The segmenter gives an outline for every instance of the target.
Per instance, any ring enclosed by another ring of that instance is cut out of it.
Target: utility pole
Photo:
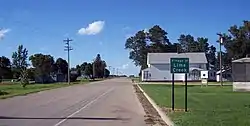
[[[95,76],[95,59],[92,66],[92,74],[93,72],[92,77],[94,80]]]
[[[222,53],[221,48],[223,41],[224,38],[223,38],[222,34],[218,33],[217,34],[219,37],[219,47],[220,53],[219,54],[220,60],[219,58],[220,66],[220,82],[221,86],[223,86],[223,82],[222,77],[223,73],[222,75]]]
[[[115,68],[113,68],[113,75],[115,75]]]
[[[117,77],[119,73],[118,72],[118,67],[117,70]]]
[[[110,76],[111,74],[111,66],[108,66],[109,74]]]
[[[108,70],[110,71],[111,74],[111,66],[108,66]]]
[[[74,40],[67,38],[66,40],[62,40],[64,41],[66,45],[65,44],[65,49],[63,50],[67,51],[68,55],[68,84],[70,84],[70,51],[73,50],[70,45],[70,42]]]

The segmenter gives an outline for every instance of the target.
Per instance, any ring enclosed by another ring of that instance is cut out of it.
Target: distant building
[[[232,76],[232,72],[231,67],[230,69],[222,70],[222,81],[232,81],[233,80]],[[219,82],[220,82],[220,78],[221,74],[220,75],[221,71],[217,71],[216,74],[216,81]]]
[[[187,76],[188,81],[200,81],[201,79],[200,71],[208,70],[209,72],[209,76],[208,80],[215,80],[216,75],[215,72],[215,71],[207,69],[208,65],[207,59],[205,53],[201,53],[197,52],[199,53],[148,53],[147,58],[147,62],[148,68],[142,70],[142,81],[171,81],[172,79],[172,75],[170,72],[170,58],[189,58],[189,72]],[[185,74],[176,74],[174,75],[175,81],[184,81],[185,77]]]
[[[46,83],[61,82],[66,82],[67,80],[67,75],[60,73],[56,73],[58,74],[51,75],[37,76],[35,78],[35,83]]]
[[[232,61],[232,67],[233,83],[233,90],[236,91],[250,91],[250,58],[243,58],[241,59],[240,59]]]

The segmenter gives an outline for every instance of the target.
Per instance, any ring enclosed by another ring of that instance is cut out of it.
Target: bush
[[[71,82],[75,82],[77,79],[79,75],[77,74],[70,74],[70,80]]]
[[[3,91],[1,91],[0,89],[0,95],[6,95],[10,93]]]

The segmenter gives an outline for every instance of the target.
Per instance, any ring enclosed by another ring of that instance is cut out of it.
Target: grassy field
[[[76,82],[71,82],[71,84],[69,85],[66,83],[61,83],[43,84],[31,84],[27,85],[24,89],[19,83],[13,83],[9,81],[5,81],[1,83],[0,84],[0,99],[3,99],[15,96],[21,95],[25,95],[31,93],[33,93],[46,90],[57,88],[68,86],[70,86],[76,84],[83,84],[94,81],[100,81],[104,79],[102,78],[98,78],[94,80],[82,79],[80,79]]]
[[[172,82],[141,82],[138,84],[163,84],[172,85]],[[201,82],[188,82],[188,85],[201,85]],[[208,85],[220,85],[220,82],[208,82]],[[186,83],[182,82],[175,82],[175,85],[183,85]],[[232,82],[223,82],[223,85],[232,85]]]
[[[188,106],[189,112],[185,113],[186,112],[179,112],[169,113],[169,115],[174,122],[178,126],[245,126],[250,125],[250,93],[236,92],[232,92],[232,86],[210,86],[206,87],[196,86],[188,86]],[[140,85],[144,90],[159,106],[171,108],[171,85]],[[184,109],[184,86],[178,85],[175,89],[175,107],[180,109]]]
[[[71,86],[66,83],[55,83],[51,84],[32,84],[28,85],[24,88],[19,84],[0,84],[0,91],[3,92],[8,93],[4,95],[0,95],[0,99],[3,99],[15,96],[21,95],[25,95],[31,93],[33,93],[46,90],[57,88],[69,86]],[[72,82],[71,85],[78,84],[83,84],[88,82]]]

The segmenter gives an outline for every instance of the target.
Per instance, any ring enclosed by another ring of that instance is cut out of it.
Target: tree
[[[169,40],[167,36],[168,33],[164,30],[158,25],[156,25],[151,28],[150,28],[148,33],[147,34],[147,38],[150,42],[150,52],[170,52],[170,48],[171,48],[170,46],[172,45]]]
[[[180,45],[180,52],[191,52],[196,49],[192,49],[197,47],[193,47],[195,46],[195,42],[194,37],[188,34],[188,35],[181,34],[178,40],[178,41]]]
[[[88,64],[89,63],[85,62],[81,64],[79,68],[76,68],[81,71],[81,74],[85,75],[85,70]]]
[[[13,73],[13,77],[16,78],[20,77],[21,73],[22,75],[21,71],[22,73],[28,66],[27,60],[28,56],[28,51],[27,49],[22,46],[24,45],[19,45],[18,48],[19,49],[15,52],[13,52],[12,57],[12,65]]]
[[[67,74],[68,70],[68,65],[67,61],[61,58],[58,58],[55,63],[55,66],[57,73],[61,73],[65,75]]]
[[[76,65],[76,70],[78,74],[78,76],[81,76],[82,74],[80,65]]]
[[[28,83],[29,85],[28,73],[27,69],[22,69],[20,78],[22,79],[20,81],[23,87],[24,89]]]
[[[80,75],[80,74],[76,68],[71,68],[70,71],[70,80],[71,82],[75,82]]]
[[[228,30],[230,34],[225,34],[224,32],[223,37],[224,39],[223,44],[226,50],[227,56],[227,60],[231,60],[234,59],[234,60],[245,57],[250,54],[250,21],[243,21],[243,25],[242,26],[238,26],[234,25],[229,28],[229,30]]]
[[[93,78],[94,80],[93,75],[93,64],[91,63],[87,63],[87,64],[84,71],[85,75],[89,77],[89,78]]]
[[[110,73],[111,72],[107,69],[105,69],[105,70],[104,74],[105,72],[104,76],[105,78],[109,77]]]
[[[130,51],[129,58],[130,60],[131,58],[136,66],[140,66],[142,70],[143,69],[147,68],[147,53],[149,52],[147,42],[147,37],[145,32],[143,31],[145,30],[140,30],[142,31],[138,31],[135,35],[136,36],[133,36],[127,39],[125,45],[125,49],[128,49]]]
[[[209,47],[207,54],[208,63],[211,65],[212,65],[216,68],[217,59],[216,58],[216,49],[213,45]]]
[[[31,61],[33,66],[35,69],[35,73],[36,77],[37,77],[41,78],[42,82],[43,83],[47,83],[49,82],[48,78],[49,78],[51,72],[53,72],[52,69],[54,62],[54,60],[52,56],[50,55],[44,55],[40,53],[41,54],[35,54],[31,56],[30,56],[29,60]]]
[[[7,57],[3,56],[1,57],[0,58],[0,80],[1,78],[4,79],[10,79],[12,76],[11,67],[11,63],[9,59]]]
[[[35,80],[35,68],[29,68],[27,69],[28,79],[33,80]]]
[[[103,60],[101,58],[100,54],[97,54],[97,56],[94,61],[93,63],[94,75],[93,73],[94,77],[96,77],[100,78],[104,77],[104,72],[106,71],[104,71],[106,66],[106,62]]]
[[[227,52],[222,52],[222,69],[230,69],[231,67],[231,60]],[[220,70],[220,65],[219,67],[220,63],[219,60],[220,62],[220,55],[218,51],[217,55],[216,66],[217,70]]]
[[[179,44],[176,43],[172,44],[169,40],[167,36],[168,33],[158,25],[156,25],[151,28],[150,28],[148,32],[143,30],[138,31],[135,35],[127,39],[125,45],[125,49],[127,49],[130,51],[129,56],[130,59],[133,60],[134,64],[141,67],[141,70],[147,68],[147,54],[150,53],[156,53],[173,52],[177,52]]]

